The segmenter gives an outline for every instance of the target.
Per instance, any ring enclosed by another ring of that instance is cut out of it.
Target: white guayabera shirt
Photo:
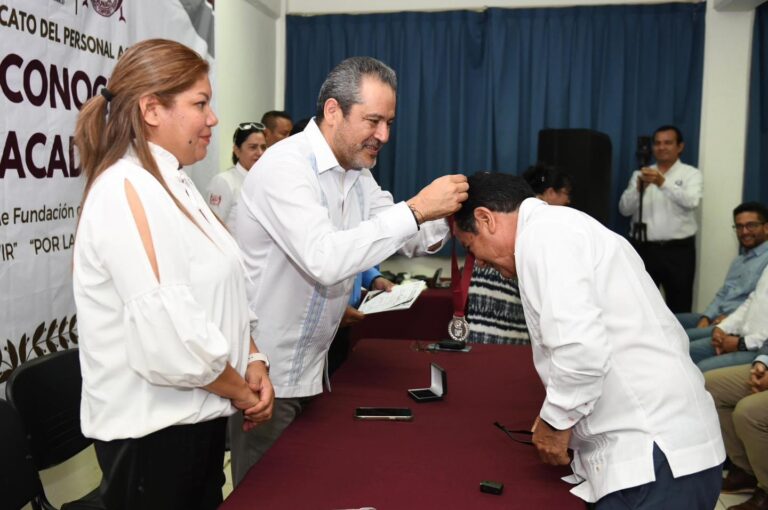
[[[768,267],[761,275],[756,285],[755,289],[741,305],[717,326],[730,335],[742,336],[745,338],[745,344],[748,350],[756,351],[761,348],[768,337]]]
[[[255,285],[249,299],[251,309],[259,319],[251,333],[260,350],[266,353],[271,363],[270,377],[277,397],[285,398],[310,396],[321,393],[325,357],[349,298],[356,274],[378,264],[398,250],[407,255],[425,253],[427,248],[443,241],[449,232],[446,220],[427,222],[418,230],[412,213],[405,202],[394,203],[391,195],[381,189],[368,169],[346,171],[341,167],[313,119],[304,131],[270,147],[249,172],[242,187],[237,218],[237,236],[249,274]]]
[[[571,492],[591,503],[608,493],[654,481],[653,442],[664,452],[675,478],[695,473],[721,464],[725,457],[718,419],[711,396],[705,391],[703,375],[690,359],[688,337],[663,300],[640,259],[627,240],[609,230],[585,214],[568,207],[550,206],[533,197],[521,203],[517,228],[515,258],[526,321],[530,331],[534,363],[547,392],[539,416],[559,430],[572,428],[573,469],[577,481],[584,481]]]

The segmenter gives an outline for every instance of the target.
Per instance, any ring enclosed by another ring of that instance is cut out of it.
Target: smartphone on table
[[[414,418],[410,408],[390,407],[357,407],[355,413],[355,418],[361,420],[380,420],[403,421],[410,421]]]

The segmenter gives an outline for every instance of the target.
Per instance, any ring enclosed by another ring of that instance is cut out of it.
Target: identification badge
[[[448,333],[451,339],[455,341],[465,343],[469,335],[469,324],[464,316],[453,316],[448,326]]]

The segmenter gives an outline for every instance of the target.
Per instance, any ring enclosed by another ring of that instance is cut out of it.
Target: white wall
[[[705,178],[705,191],[701,209],[702,226],[699,238],[697,287],[694,308],[704,308],[722,282],[730,260],[736,254],[737,246],[731,228],[731,211],[741,200],[746,129],[746,120],[753,12],[716,12],[713,1],[707,6],[704,81],[699,163]],[[268,28],[271,43],[259,38],[265,44],[271,44],[271,50],[257,57],[268,61],[274,72],[270,90],[266,80],[255,87],[260,99],[270,96],[275,98],[275,107],[282,107],[285,78],[285,14],[311,14],[446,10],[494,7],[518,8],[523,7],[559,7],[579,5],[664,3],[665,0],[496,0],[368,0],[364,2],[342,0],[250,0],[254,2],[267,2],[278,15],[269,20],[263,17],[262,22],[272,25]],[[220,32],[228,31],[227,40],[238,41],[225,18],[225,10],[236,24],[245,23],[248,3],[244,0],[228,0],[217,4],[217,55],[220,89],[219,98],[227,91],[240,90],[236,87],[225,88],[226,81],[232,76],[245,74],[232,73],[220,57],[228,53],[219,37]],[[413,267],[412,273],[429,274],[442,265],[447,273],[449,260],[432,258],[411,261],[397,258],[384,264],[383,268],[400,271]],[[230,101],[239,96],[240,91]]]
[[[215,17],[216,79],[215,102],[219,123],[215,131],[220,143],[219,170],[232,166],[231,157],[232,137],[237,124],[247,121],[258,121],[264,112],[275,108],[276,44],[277,24],[276,19],[281,7],[280,0],[269,2],[265,0],[227,0],[216,3]]]
[[[730,261],[736,255],[738,246],[732,228],[732,209],[741,202],[745,156],[750,69],[754,11],[742,12],[718,12],[710,1],[707,8],[699,165],[704,175],[705,192],[701,208],[701,233],[698,238],[698,283],[695,295],[700,308],[704,307],[722,284]]]

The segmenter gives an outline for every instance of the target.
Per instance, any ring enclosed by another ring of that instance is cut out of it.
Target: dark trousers
[[[222,488],[225,481],[223,466],[226,417],[210,421],[188,425],[179,425],[165,428],[141,438],[94,442],[97,458],[103,474],[100,490],[106,510],[215,510],[222,502]]]
[[[716,505],[719,497],[722,481],[722,464],[700,472],[674,479],[669,465],[665,456],[658,446],[654,443],[653,458],[656,480],[650,483],[618,491],[608,494],[596,502],[594,506],[595,510],[712,510]]]
[[[229,429],[231,441],[231,462],[232,480],[235,487],[242,482],[250,470],[267,452],[283,433],[307,407],[314,397],[278,398],[274,400],[273,416],[269,421],[258,426],[248,432],[243,432],[243,414],[239,412],[232,415],[229,422]]]
[[[673,313],[681,313],[690,312],[692,307],[693,287],[696,260],[695,237],[690,237],[685,239],[666,241],[639,243],[633,245],[644,262],[647,271],[655,283],[663,289],[667,305]]]
[[[348,358],[351,347],[351,326],[339,328],[331,344],[328,354],[328,371],[329,375],[333,374],[346,360]]]

